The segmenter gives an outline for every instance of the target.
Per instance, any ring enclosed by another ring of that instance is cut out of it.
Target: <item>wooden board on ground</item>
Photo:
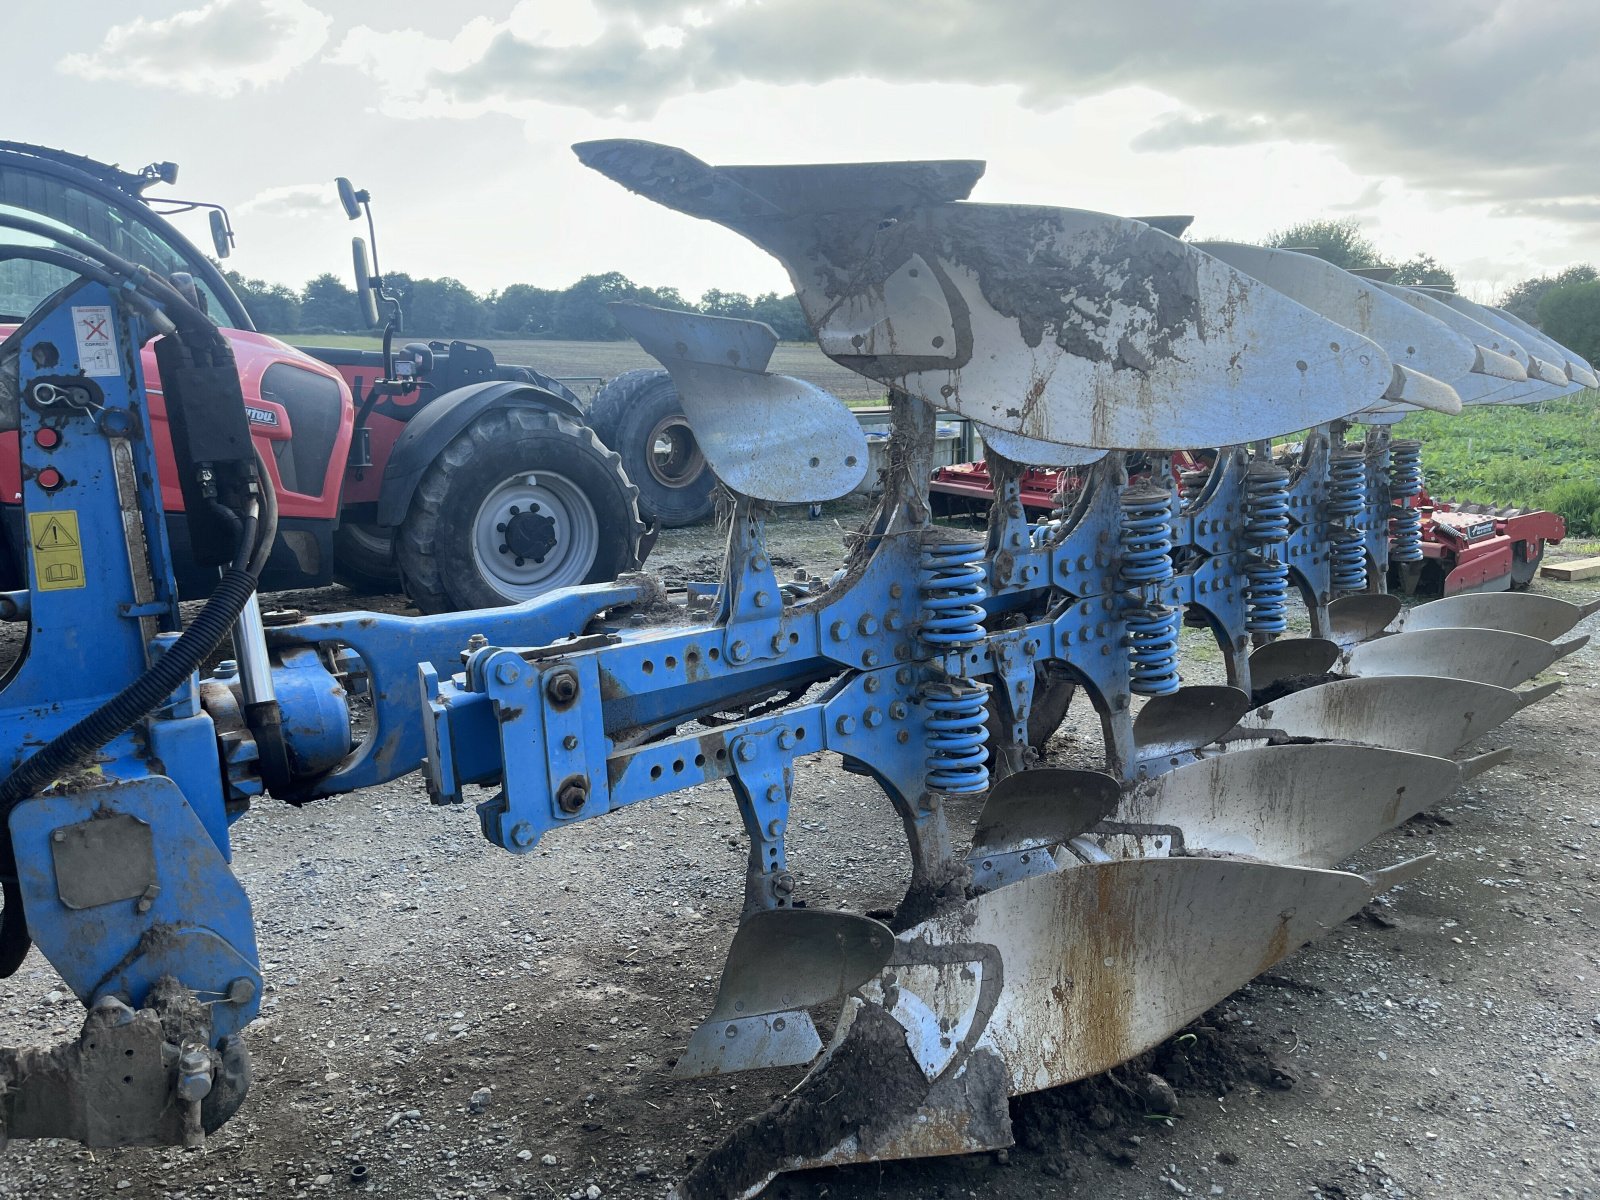
[[[1542,566],[1541,573],[1544,577],[1566,581],[1582,580],[1600,576],[1600,557],[1592,557]]]

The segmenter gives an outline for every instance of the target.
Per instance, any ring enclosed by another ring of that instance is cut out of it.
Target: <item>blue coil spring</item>
[[[1366,588],[1367,576],[1365,546],[1354,523],[1366,507],[1366,462],[1360,452],[1342,452],[1332,458],[1327,493],[1327,511],[1331,524],[1329,557],[1331,586],[1338,591],[1358,591]]]
[[[1127,489],[1120,495],[1120,576],[1132,588],[1131,607],[1124,613],[1125,645],[1130,651],[1130,691],[1143,695],[1166,695],[1180,687],[1177,666],[1180,611],[1161,603],[1149,593],[1173,577],[1171,550],[1171,496],[1163,489],[1137,485]]]
[[[1285,632],[1288,626],[1288,576],[1286,564],[1276,559],[1252,555],[1243,566],[1247,582],[1244,591],[1246,604],[1245,625],[1246,631],[1252,633],[1277,634]]]
[[[984,545],[980,542],[939,542],[924,542],[921,551],[921,603],[920,638],[936,652],[964,649],[982,642],[984,634],[982,623],[985,614],[981,604],[986,592],[983,564]]]
[[[961,794],[985,791],[989,784],[989,773],[986,765],[988,732],[986,727],[988,689],[984,685],[969,681],[936,680],[925,683],[921,689],[921,698],[925,709],[926,785],[932,791]]]
[[[1251,464],[1246,474],[1245,484],[1243,536],[1251,549],[1244,563],[1246,612],[1245,629],[1252,633],[1277,634],[1287,630],[1288,564],[1279,557],[1276,547],[1286,540],[1290,531],[1289,472],[1262,460]]]
[[[1171,555],[1171,497],[1165,490],[1140,486],[1124,490],[1120,498],[1121,509],[1120,538],[1121,558],[1120,573],[1123,580],[1131,585],[1167,581],[1173,574]]]
[[[1178,690],[1180,683],[1177,667],[1180,614],[1178,609],[1163,605],[1152,605],[1132,610],[1125,615],[1124,621],[1130,660],[1130,690],[1136,694],[1151,696],[1169,694]]]
[[[1420,443],[1415,441],[1395,441],[1392,446],[1392,461],[1390,494],[1397,506],[1390,527],[1390,559],[1401,562],[1417,562],[1423,559],[1421,524],[1421,512],[1408,502],[1423,490]]]

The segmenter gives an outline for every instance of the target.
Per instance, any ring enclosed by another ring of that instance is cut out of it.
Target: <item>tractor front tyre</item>
[[[712,515],[714,479],[683,412],[681,401],[669,373],[659,369],[640,369],[621,374],[604,386],[589,405],[589,423],[601,439],[620,455],[626,473],[639,490],[640,515],[656,528],[672,528],[698,523]]]
[[[384,594],[401,590],[400,572],[395,561],[394,539],[390,530],[375,525],[351,523],[339,525],[333,536],[335,581],[357,594]]]
[[[640,565],[640,544],[644,529],[638,513],[636,488],[626,478],[617,455],[603,447],[590,429],[563,414],[514,406],[481,413],[438,454],[420,480],[396,542],[396,556],[405,592],[424,614],[516,604],[560,587],[607,581]]]

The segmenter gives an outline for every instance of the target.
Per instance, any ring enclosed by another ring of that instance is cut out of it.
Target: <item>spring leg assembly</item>
[[[1330,582],[1334,591],[1349,592],[1364,590],[1367,582],[1367,570],[1364,544],[1357,524],[1366,506],[1366,467],[1363,452],[1343,450],[1335,452],[1331,462],[1326,505],[1330,528]]]
[[[926,784],[930,791],[956,794],[982,792],[988,788],[989,776],[986,761],[988,687],[951,670],[962,671],[961,656],[984,639],[982,600],[984,596],[983,542],[928,539],[923,546],[920,559],[922,612],[919,637],[935,655],[946,658],[946,667],[938,676],[924,681],[919,690],[924,710],[925,745],[928,750]]]
[[[1178,689],[1177,654],[1180,612],[1162,602],[1159,589],[1173,578],[1171,530],[1172,503],[1170,494],[1163,488],[1144,484],[1128,488],[1121,495],[1120,547],[1121,551],[1120,573],[1130,605],[1124,617],[1126,643],[1130,656],[1130,691],[1149,696],[1170,694]]]
[[[1411,503],[1422,492],[1421,443],[1411,440],[1397,440],[1392,445],[1392,458],[1390,492],[1395,506],[1390,527],[1390,558],[1398,562],[1418,562],[1422,560],[1421,512]]]
[[[1288,567],[1279,552],[1290,531],[1289,500],[1289,471],[1268,461],[1257,460],[1251,463],[1246,474],[1244,508],[1244,537],[1250,549],[1244,565],[1247,631],[1260,634],[1282,634],[1287,628]]]

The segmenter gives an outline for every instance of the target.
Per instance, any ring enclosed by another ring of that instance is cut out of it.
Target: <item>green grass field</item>
[[[1423,443],[1423,468],[1428,490],[1434,497],[1548,509],[1566,516],[1571,533],[1585,537],[1600,534],[1600,392],[1588,390],[1568,399],[1531,407],[1473,407],[1456,416],[1428,413],[1414,415],[1395,427],[1395,436],[1418,439]]]

